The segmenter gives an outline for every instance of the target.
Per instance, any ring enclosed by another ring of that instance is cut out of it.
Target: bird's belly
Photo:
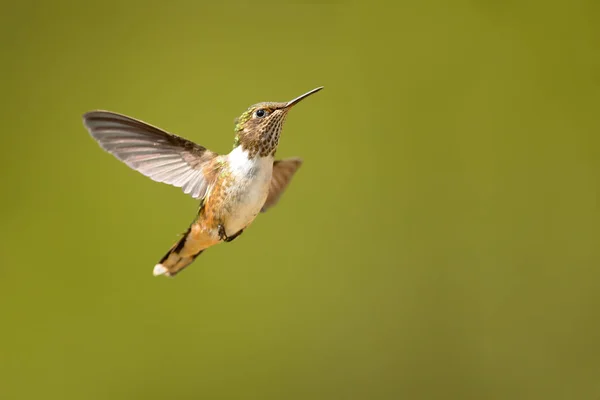
[[[262,202],[258,201],[252,202],[241,202],[234,206],[229,217],[226,222],[225,226],[227,235],[231,236],[232,235],[247,227],[255,219],[264,203],[265,195]]]
[[[246,176],[237,177],[234,184],[230,186],[227,194],[228,212],[224,222],[226,234],[230,236],[247,227],[256,217],[265,203],[268,193],[271,177],[271,170],[267,168],[261,168],[250,178]]]

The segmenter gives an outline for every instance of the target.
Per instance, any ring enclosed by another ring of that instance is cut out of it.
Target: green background
[[[554,2],[487,1],[296,4],[261,2],[213,5],[200,2],[58,2],[25,1],[3,6],[0,18],[2,98],[0,234],[0,399],[598,399],[600,395],[600,214],[598,201],[600,170],[600,3],[591,0]],[[306,161],[277,207],[260,217],[238,241],[213,247],[175,279],[153,278],[151,269],[193,219],[198,203],[179,189],[151,181],[101,150],[82,127],[81,114],[98,107],[132,115],[223,153],[231,150],[234,118],[256,101],[285,101],[322,84],[325,88],[289,113],[277,157],[301,156]]]

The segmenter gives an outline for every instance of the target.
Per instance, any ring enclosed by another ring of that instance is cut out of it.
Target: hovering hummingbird
[[[225,155],[220,155],[191,141],[127,116],[107,111],[92,111],[83,115],[84,125],[100,146],[133,169],[154,180],[182,188],[185,193],[200,201],[197,216],[186,231],[154,268],[153,275],[173,276],[189,265],[206,249],[220,242],[230,242],[239,236],[254,220],[259,212],[263,212],[276,204],[302,162],[298,157],[281,160],[274,159],[283,125],[288,112],[295,104],[324,88],[318,87],[288,102],[264,102],[250,106],[235,122],[235,137],[232,151]]]

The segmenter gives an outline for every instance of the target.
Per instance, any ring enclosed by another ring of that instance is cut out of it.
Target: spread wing
[[[99,143],[101,147],[132,168],[156,181],[165,183],[182,188],[185,193],[199,199],[205,196],[210,180],[206,175],[210,162],[214,160],[217,154],[203,147],[181,137],[169,133],[138,120],[122,115],[106,111],[91,111],[83,115],[84,124],[94,139]]]
[[[261,211],[264,212],[277,203],[281,195],[290,182],[293,176],[302,164],[302,160],[298,158],[289,158],[291,159],[279,160],[274,161],[273,166],[273,172],[268,195],[265,203]]]

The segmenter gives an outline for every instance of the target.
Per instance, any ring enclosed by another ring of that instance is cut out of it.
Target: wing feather
[[[133,169],[154,180],[182,188],[185,193],[199,199],[205,196],[212,177],[205,175],[205,167],[216,158],[217,154],[201,146],[181,137],[174,135],[141,121],[119,114],[107,111],[91,111],[83,115],[84,125],[100,146]],[[208,170],[214,171],[214,168]]]
[[[273,166],[273,171],[269,189],[269,193],[261,211],[264,212],[275,205],[289,184],[293,176],[302,164],[302,160],[298,158],[289,158],[291,159],[279,160],[274,161]]]

